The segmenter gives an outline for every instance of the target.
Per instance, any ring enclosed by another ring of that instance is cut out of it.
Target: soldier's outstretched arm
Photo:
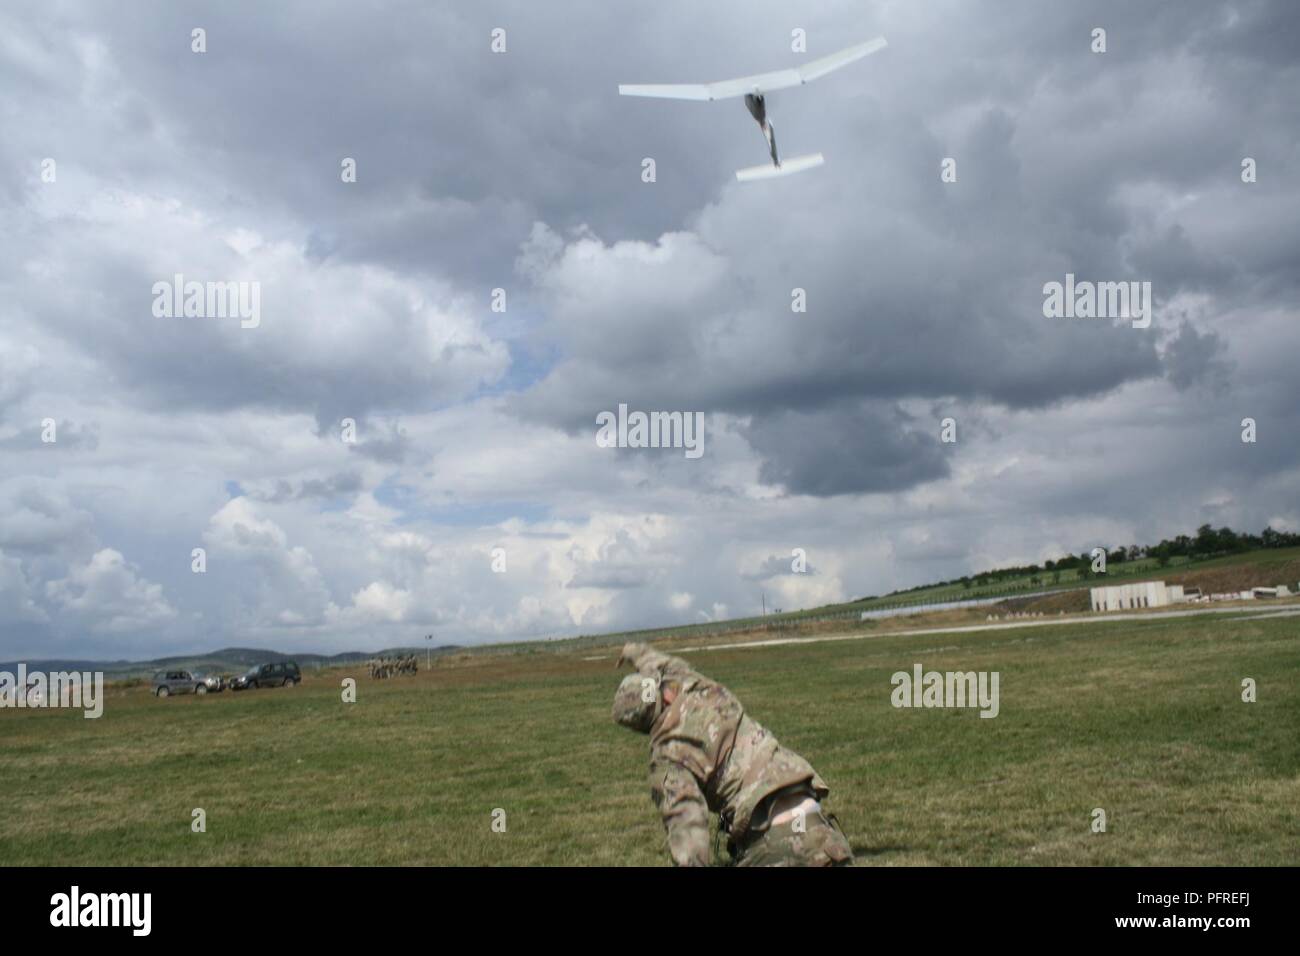
[[[694,776],[681,765],[664,761],[653,761],[651,767],[651,784],[652,798],[660,811],[667,836],[670,855],[676,866],[709,866],[710,854],[707,804]]]
[[[642,674],[659,678],[682,677],[695,674],[694,669],[683,659],[659,652],[640,642],[630,642],[624,645],[620,661],[630,663]]]

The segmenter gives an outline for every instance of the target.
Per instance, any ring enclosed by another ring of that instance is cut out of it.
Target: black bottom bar
[[[609,918],[634,920],[648,906],[659,925],[679,923],[683,933],[699,932],[703,911],[760,930],[785,907],[795,924],[816,911],[871,940],[925,937],[1018,940],[1131,936],[1184,939],[1194,936],[1225,943],[1283,932],[1292,921],[1288,905],[1295,869],[909,869],[863,868],[820,872],[724,870],[681,872],[665,869],[168,869],[55,868],[0,871],[5,887],[0,901],[7,941],[33,936],[77,934],[82,941],[136,936],[156,940],[234,941],[271,935],[281,941],[367,942],[394,925],[434,928],[465,923],[504,932],[532,913],[549,920],[608,922]],[[116,921],[117,926],[70,925]]]

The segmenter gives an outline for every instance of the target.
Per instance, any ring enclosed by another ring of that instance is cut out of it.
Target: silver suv
[[[153,693],[159,697],[166,697],[176,694],[185,694],[189,693],[202,694],[208,693],[211,688],[210,680],[183,670],[158,671],[154,676],[152,686]]]

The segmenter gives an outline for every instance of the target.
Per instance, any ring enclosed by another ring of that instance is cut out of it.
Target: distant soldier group
[[[386,679],[393,676],[414,675],[418,672],[418,661],[415,655],[408,655],[400,657],[391,657],[372,658],[369,662],[369,673],[371,678]]]

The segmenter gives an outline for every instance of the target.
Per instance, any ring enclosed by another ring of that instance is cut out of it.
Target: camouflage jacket
[[[771,733],[745,714],[740,702],[727,688],[693,670],[685,661],[636,644],[636,654],[630,658],[638,671],[676,689],[676,699],[658,714],[651,727],[650,781],[652,797],[662,815],[672,859],[676,865],[708,865],[710,861],[708,811],[719,812],[733,839],[739,839],[750,827],[758,803],[778,789],[808,781],[821,800],[829,790],[806,759],[780,745]]]

